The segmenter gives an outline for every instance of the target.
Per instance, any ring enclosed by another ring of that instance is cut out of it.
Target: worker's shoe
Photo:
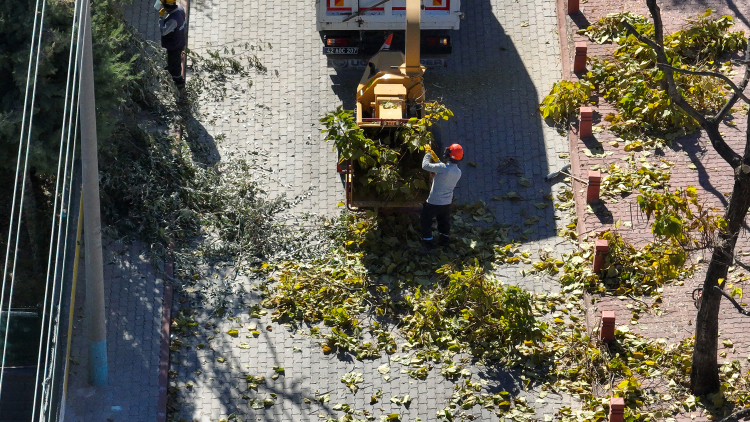
[[[435,249],[435,246],[433,238],[428,238],[430,239],[421,239],[422,249],[426,251],[431,251]]]
[[[450,239],[448,235],[439,234],[438,239],[438,245],[441,247],[448,247],[450,243]]]
[[[185,86],[185,78],[181,76],[177,77],[173,77],[173,80],[175,84],[178,89],[183,89]]]

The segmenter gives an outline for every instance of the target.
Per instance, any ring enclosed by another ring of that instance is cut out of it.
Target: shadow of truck
[[[40,317],[36,309],[3,311],[0,317],[0,351],[5,348],[6,352],[0,399],[0,422],[28,422],[32,417],[35,383],[41,327]],[[4,346],[6,335],[7,326],[7,347]]]

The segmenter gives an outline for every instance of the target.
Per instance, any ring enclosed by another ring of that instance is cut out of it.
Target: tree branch
[[[750,416],[750,408],[745,408],[728,416],[720,420],[719,422],[737,422],[742,418],[749,416]]]
[[[737,91],[735,91],[723,108],[717,114],[714,118],[716,121],[720,121],[725,117],[728,112],[734,105],[738,99]],[[743,79],[739,85],[739,89],[744,92],[750,78],[750,62],[746,62],[745,73]],[[746,60],[750,59],[750,37],[746,45],[745,58]]]
[[[716,116],[708,118],[696,110],[693,106],[689,104],[677,88],[674,78],[674,68],[670,65],[663,47],[663,27],[659,8],[655,0],[646,0],[647,5],[654,20],[656,42],[642,35],[628,22],[624,20],[621,22],[628,32],[634,35],[639,41],[648,45],[654,50],[657,56],[657,66],[662,67],[667,83],[667,89],[669,96],[675,104],[690,116],[695,119],[708,135],[714,148],[723,159],[735,169],[742,165],[742,158],[730,147],[726,143],[719,131],[718,126],[721,120],[736,102],[740,98],[736,90],[728,101]],[[743,91],[748,82],[744,78],[740,86]],[[750,69],[746,68],[746,78],[750,78]],[[750,44],[747,49],[750,51]]]
[[[746,316],[750,316],[750,311],[746,310],[730,295],[724,291],[718,286],[714,286],[714,289],[723,296],[730,300],[730,301],[737,310],[742,314]],[[747,414],[750,415],[750,413]]]
[[[666,65],[664,69],[665,76],[668,84],[668,93],[673,102],[698,122],[702,127],[711,123],[708,120],[690,104],[689,104],[678,90],[674,78],[672,68],[669,64],[662,46],[654,41],[642,35],[628,22],[624,20],[621,22],[627,30],[641,42],[647,44],[654,50],[657,55],[657,66]],[[664,37],[657,30],[657,39]],[[661,23],[660,21],[658,27],[661,28]],[[661,19],[654,19],[656,21]]]
[[[657,63],[657,66],[661,68],[668,68],[672,70],[680,73],[684,73],[694,75],[715,77],[724,80],[731,87],[735,94],[745,101],[745,102],[750,103],[750,99],[745,96],[740,88],[735,85],[729,78],[722,74],[717,72],[707,71],[696,71],[685,69],[678,68],[673,66],[661,63]]]

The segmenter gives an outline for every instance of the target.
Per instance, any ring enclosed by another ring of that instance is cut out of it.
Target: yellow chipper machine
[[[423,81],[425,69],[420,63],[420,28],[421,0],[406,0],[406,24],[404,53],[390,49],[391,35],[378,53],[371,58],[361,80],[358,85],[356,97],[356,122],[368,138],[381,140],[385,143],[391,143],[395,140],[397,131],[413,118],[420,119],[424,117],[425,91]],[[342,172],[346,174],[347,207],[352,210],[372,209],[383,212],[392,211],[401,212],[416,211],[420,209],[428,194],[429,179],[426,183],[419,183],[424,186],[404,199],[394,199],[400,195],[390,195],[361,188],[362,183],[357,183],[357,178],[365,177],[364,172],[358,170],[356,163],[347,163]],[[421,155],[419,151],[413,151],[399,158],[398,166],[407,166],[411,169],[421,169]]]

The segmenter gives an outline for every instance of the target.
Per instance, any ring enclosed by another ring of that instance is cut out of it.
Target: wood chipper
[[[398,131],[411,121],[424,118],[425,92],[423,81],[425,69],[420,63],[420,0],[406,0],[406,33],[405,52],[390,50],[391,35],[386,41],[381,50],[371,58],[357,88],[356,101],[356,123],[368,138],[377,140],[384,144],[397,142]],[[421,173],[421,155],[420,151],[406,151],[399,158],[397,166],[411,177],[420,177],[428,180],[415,180],[417,187],[407,195],[400,195],[402,192],[374,192],[366,187],[367,173],[355,163],[343,163],[346,183],[347,207],[352,210],[370,209],[380,211],[418,211],[429,194],[429,179],[426,173]]]

